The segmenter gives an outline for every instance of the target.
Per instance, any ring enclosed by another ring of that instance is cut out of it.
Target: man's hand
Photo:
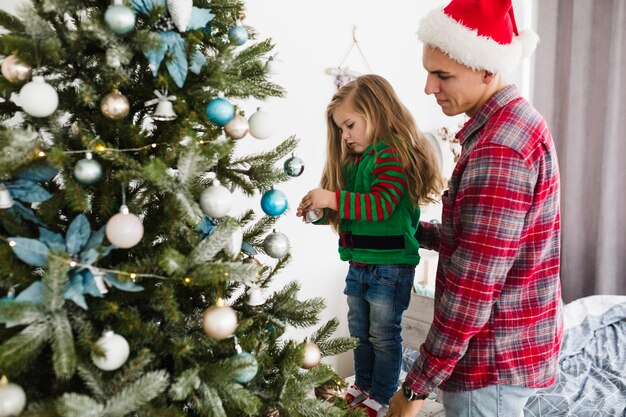
[[[319,208],[321,209],[326,208],[337,210],[336,198],[334,192],[319,188],[317,188],[308,192],[302,199],[297,209],[296,215],[300,217],[305,215],[304,214],[308,211]]]
[[[419,400],[411,401],[407,400],[401,390],[398,390],[390,400],[389,407],[385,417],[417,417],[423,405],[424,400]]]

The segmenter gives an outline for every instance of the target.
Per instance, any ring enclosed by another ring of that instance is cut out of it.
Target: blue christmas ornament
[[[253,380],[258,372],[258,363],[255,357],[251,354],[247,352],[241,352],[234,356],[233,360],[235,363],[233,364],[239,368],[235,370],[234,375],[235,381],[241,384],[245,384]]]
[[[238,46],[243,45],[248,39],[248,33],[246,29],[241,25],[237,24],[237,25],[232,26],[229,30],[228,34],[230,42]]]
[[[282,192],[278,190],[272,188],[263,195],[261,199],[261,206],[264,212],[268,215],[273,217],[277,217],[284,213],[288,206],[288,201],[286,195]]]
[[[115,0],[113,5],[109,6],[106,11],[104,17],[105,23],[110,30],[119,35],[123,35],[129,32],[134,28],[136,20],[135,13],[130,8],[123,5],[121,0]]]
[[[221,97],[219,97],[212,100],[209,103],[206,108],[206,113],[208,118],[211,122],[216,124],[220,126],[224,126],[233,118],[235,114],[235,110],[233,105],[227,100]]]

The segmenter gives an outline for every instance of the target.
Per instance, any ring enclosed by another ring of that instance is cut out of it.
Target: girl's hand
[[[296,216],[303,216],[308,211],[319,208],[321,209],[326,208],[337,210],[336,199],[334,192],[319,188],[317,188],[308,192],[302,199],[297,209]]]

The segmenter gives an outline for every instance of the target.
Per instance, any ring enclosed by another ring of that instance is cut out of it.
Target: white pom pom
[[[533,30],[529,29],[523,29],[519,34],[517,38],[520,43],[522,50],[522,58],[529,57],[534,51],[536,47],[539,42],[539,38],[537,34]]]

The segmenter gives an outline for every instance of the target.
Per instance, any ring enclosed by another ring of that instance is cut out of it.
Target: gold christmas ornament
[[[321,359],[321,352],[318,346],[313,342],[305,342],[304,349],[304,356],[303,361],[301,367],[305,369],[310,369],[316,366],[320,363]]]
[[[249,126],[247,119],[240,114],[236,114],[224,127],[225,133],[231,138],[235,140],[241,139],[246,136],[248,132]]]
[[[103,97],[100,108],[103,115],[107,118],[113,120],[119,120],[123,119],[128,115],[130,108],[129,102],[127,98],[116,89],[112,92]]]
[[[10,55],[3,60],[1,66],[1,70],[2,74],[8,81],[12,83],[17,84],[24,82],[31,78],[32,72],[32,67],[28,64],[20,60],[14,55]]]
[[[223,340],[233,335],[238,325],[238,320],[235,310],[228,306],[224,305],[223,301],[219,299],[216,305],[210,307],[203,313],[203,329],[206,335],[217,340]]]

